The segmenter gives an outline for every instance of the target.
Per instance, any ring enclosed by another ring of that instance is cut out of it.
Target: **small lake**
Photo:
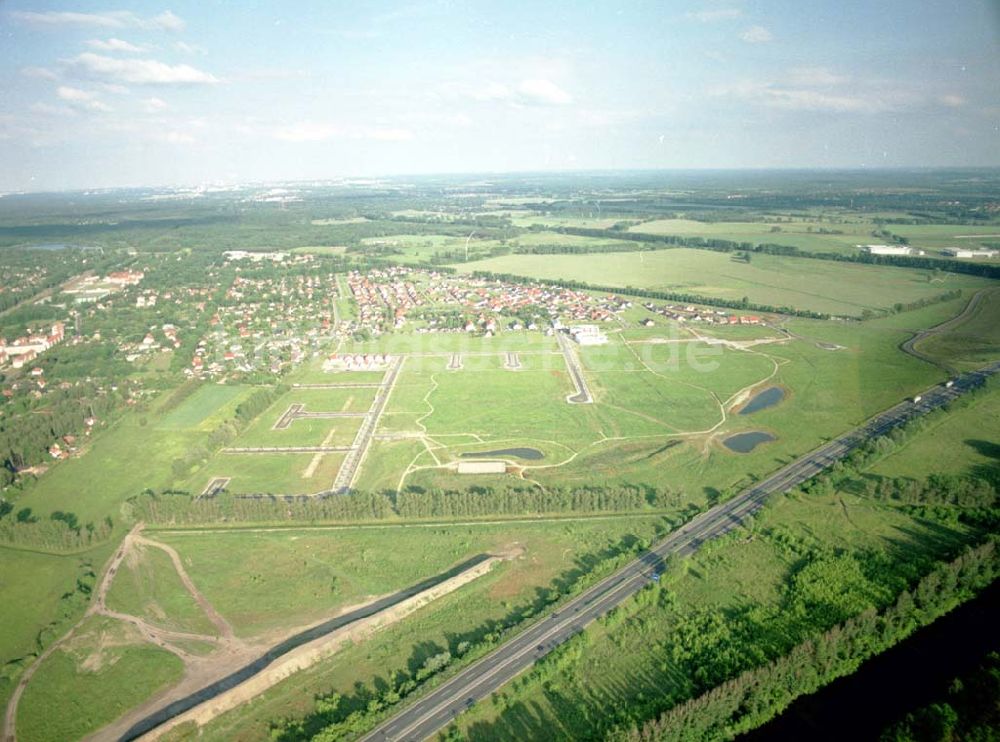
[[[768,442],[776,440],[776,438],[770,434],[762,431],[750,431],[748,432],[740,433],[730,436],[723,441],[724,445],[731,450],[738,453],[748,453],[752,451],[759,445]]]
[[[740,415],[748,415],[753,413],[776,405],[784,399],[785,393],[783,389],[775,386],[765,389],[754,395],[751,399],[739,412]]]
[[[481,452],[463,452],[460,457],[469,458],[485,458],[501,456],[510,456],[527,460],[538,460],[544,458],[544,453],[536,449],[530,448],[510,448]]]

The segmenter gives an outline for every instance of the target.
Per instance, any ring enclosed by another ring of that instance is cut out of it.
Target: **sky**
[[[126,3],[0,0],[0,191],[37,191],[147,185],[183,185],[426,173],[726,168],[863,168],[945,166],[1000,166],[1000,3],[996,0],[663,0],[639,1],[412,0],[399,2],[170,0]]]

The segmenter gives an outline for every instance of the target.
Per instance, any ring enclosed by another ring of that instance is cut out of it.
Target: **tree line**
[[[791,651],[764,665],[742,673],[644,723],[620,726],[606,737],[613,742],[698,742],[727,739],[760,726],[778,714],[800,695],[810,693],[837,678],[854,672],[864,660],[891,647],[977,593],[1000,575],[1000,554],[995,536],[983,543],[969,548],[956,559],[940,565],[922,578],[912,589],[902,591],[894,603],[881,612],[869,609],[794,647]]]
[[[497,515],[534,515],[556,513],[638,512],[651,510],[671,510],[679,507],[682,499],[679,493],[663,490],[653,490],[631,485],[547,489],[511,487],[478,487],[465,490],[408,490],[398,493],[379,493],[356,491],[346,494],[310,496],[240,495],[223,492],[211,497],[170,490],[158,493],[148,490],[129,499],[135,518],[158,524],[203,524],[223,522],[280,522],[365,521],[401,518],[446,518]]]

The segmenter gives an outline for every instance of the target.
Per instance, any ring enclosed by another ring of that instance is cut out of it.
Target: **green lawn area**
[[[236,406],[252,392],[252,387],[236,385],[204,384],[178,406],[157,420],[156,427],[162,430],[201,430],[209,432],[227,419],[234,417]]]
[[[140,617],[154,625],[173,630],[214,635],[214,627],[183,585],[168,554],[161,549],[137,543],[117,572],[107,597],[107,606],[113,610]]]
[[[696,293],[704,296],[737,301],[746,296],[751,302],[779,307],[786,306],[840,315],[859,316],[864,309],[877,310],[931,296],[956,288],[977,288],[991,285],[986,279],[950,274],[942,282],[930,282],[928,271],[762,255],[754,255],[751,264],[735,261],[731,254],[680,248],[660,251],[589,255],[511,255],[455,265],[460,272],[480,270],[539,278],[578,280],[598,285]]]
[[[161,689],[179,680],[183,672],[183,662],[173,654],[140,642],[133,630],[120,622],[95,616],[88,620],[67,644],[48,657],[29,683],[18,708],[17,725],[18,739],[28,742],[60,742],[78,739],[114,720]]]
[[[74,512],[83,524],[110,516],[117,522],[121,521],[120,505],[128,498],[147,488],[157,489],[169,486],[173,479],[171,462],[194,447],[206,443],[208,433],[197,430],[163,430],[150,423],[156,413],[128,412],[109,429],[101,432],[89,445],[89,450],[81,457],[59,462],[17,498],[17,507],[30,507],[36,514],[45,515],[57,510]]]
[[[970,405],[961,407],[945,416],[936,418],[926,431],[908,440],[903,447],[891,454],[871,468],[870,472],[876,476],[906,477],[920,480],[933,473],[976,474],[993,478],[1000,477],[1000,390],[994,389],[988,393],[974,399]]]

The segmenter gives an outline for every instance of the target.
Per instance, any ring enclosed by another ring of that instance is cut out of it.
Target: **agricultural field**
[[[537,278],[576,280],[602,286],[629,287],[689,293],[734,301],[747,297],[750,302],[778,307],[787,306],[844,316],[859,316],[865,310],[875,311],[937,295],[949,290],[980,288],[988,286],[988,280],[951,274],[940,280],[934,280],[928,270],[889,268],[755,254],[748,265],[727,253],[678,248],[668,250],[579,256],[569,255],[510,255],[456,265],[461,272],[486,271]]]

